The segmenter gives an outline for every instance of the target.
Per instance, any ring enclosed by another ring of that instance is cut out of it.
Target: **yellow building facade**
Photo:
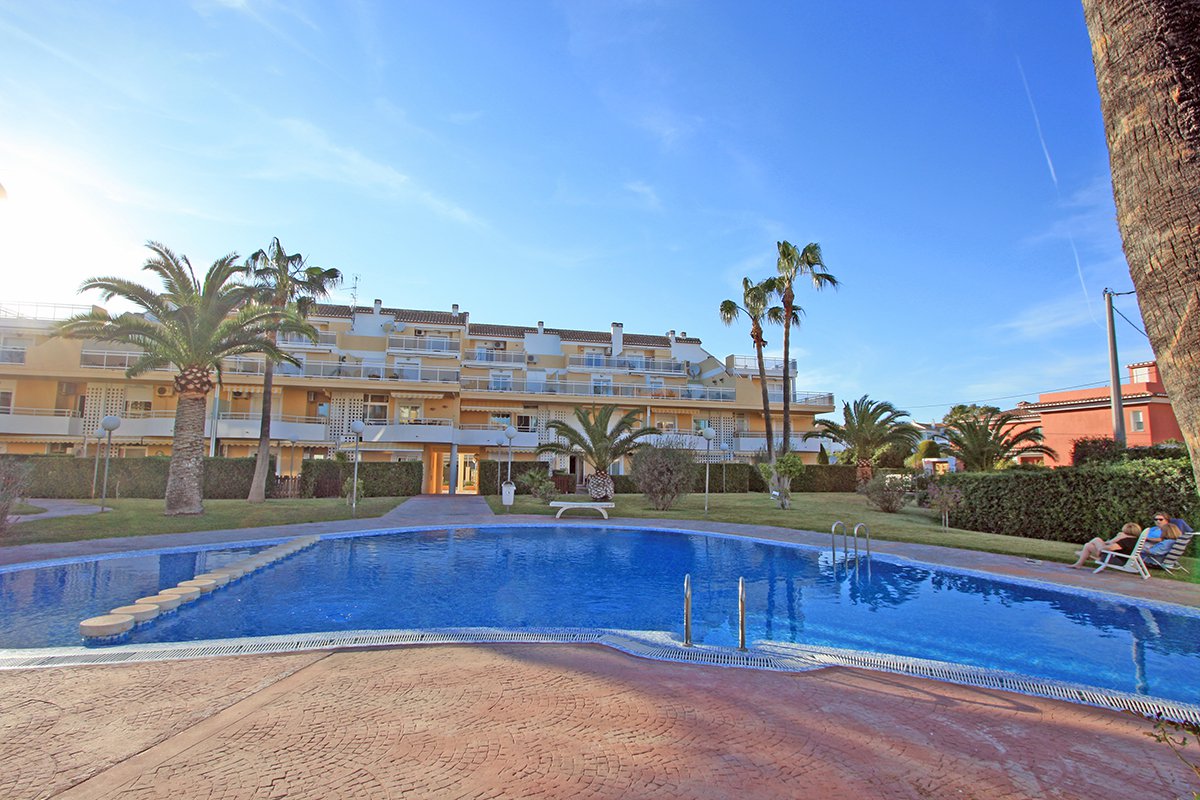
[[[367,427],[358,446],[363,461],[419,460],[424,464],[425,493],[474,492],[480,458],[507,459],[510,451],[504,429],[517,429],[510,448],[514,460],[534,460],[536,446],[552,439],[546,424],[553,420],[574,421],[574,407],[611,404],[634,411],[676,445],[696,450],[700,461],[749,461],[766,447],[758,368],[754,356],[713,357],[697,338],[670,331],[663,335],[626,333],[619,322],[606,331],[475,323],[455,305],[449,312],[387,308],[378,299],[369,307],[317,304],[309,316],[319,339],[287,338],[281,344],[302,363],[277,365],[271,398],[263,398],[263,359],[243,356],[225,361],[219,387],[210,397],[206,428],[211,455],[252,456],[257,445],[262,403],[270,403],[272,444],[281,475],[298,474],[302,461],[355,450],[351,422],[362,419]],[[85,307],[0,305],[0,453],[94,455],[101,418],[115,414],[122,422],[113,435],[114,456],[170,455],[176,401],[169,369],[127,378],[124,371],[139,356],[137,350],[108,343],[55,338],[54,323]],[[793,449],[813,464],[819,444],[800,438],[813,427],[814,415],[834,410],[831,393],[795,391],[792,409]],[[782,420],[782,360],[768,359],[768,388],[777,438]],[[552,467],[584,477],[585,464],[559,456]],[[701,434],[706,426],[715,432],[711,442]]]

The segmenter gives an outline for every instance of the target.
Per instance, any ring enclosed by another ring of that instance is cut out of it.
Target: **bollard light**
[[[97,428],[93,434],[96,440],[96,446],[94,460],[94,470],[91,494],[91,498],[94,499],[96,494],[99,474],[99,468],[101,449],[101,441],[105,434],[104,428]]]
[[[704,511],[707,515],[709,508],[709,479],[712,441],[715,437],[715,433],[711,427],[705,427],[702,431],[702,435],[706,441],[707,449],[705,467],[705,494]]]
[[[352,489],[352,516],[356,516],[356,510],[358,483],[359,446],[361,441],[362,435],[365,430],[365,423],[361,420],[356,420],[351,423],[350,427],[355,436],[355,450]]]
[[[112,433],[121,426],[121,420],[118,416],[112,415],[106,415],[101,421],[100,425],[107,435],[105,451],[105,462],[104,475],[102,485],[101,508],[101,512],[105,511],[107,487],[107,482],[109,471],[109,463],[111,452]]]

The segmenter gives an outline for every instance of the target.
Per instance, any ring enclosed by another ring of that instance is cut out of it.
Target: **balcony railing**
[[[794,392],[791,403],[795,405],[833,406],[833,395],[830,393],[818,393]],[[783,402],[783,392],[780,390],[768,390],[768,396],[769,402],[773,404]]]
[[[682,375],[686,369],[684,362],[671,359],[655,359],[623,356],[613,357],[590,354],[568,356],[569,367],[576,368],[614,370]]]
[[[457,354],[460,349],[460,341],[442,337],[388,336],[387,341],[387,349],[431,354],[442,353],[449,355]]]
[[[11,406],[0,405],[0,414],[7,415],[32,416],[57,417],[73,418],[79,416],[79,412],[73,409],[53,409]]]
[[[522,352],[515,352],[499,351],[488,349],[476,349],[463,354],[463,362],[485,363],[526,364],[526,354]]]
[[[317,338],[315,342],[303,336],[296,334],[284,334],[279,337],[279,345],[286,349],[330,348],[337,346],[337,334],[333,332],[317,331]]]
[[[681,387],[652,387],[639,384],[594,384],[586,382],[542,382],[510,379],[482,378],[463,378],[460,385],[464,391],[501,392],[560,395],[689,400],[701,400],[723,402],[732,402],[735,398],[734,389],[685,386]]]
[[[758,369],[757,356],[735,355],[732,362],[732,369],[739,373],[757,375]],[[776,357],[764,357],[764,369],[770,375],[779,376],[783,374],[784,359]],[[790,373],[795,375],[797,371],[797,361],[793,358],[790,362]]]
[[[416,417],[414,418],[396,418],[384,423],[372,423],[375,424],[406,425],[440,426],[451,426],[453,422],[451,418],[432,418]]]
[[[326,424],[329,418],[320,416],[305,416],[281,414],[272,414],[271,418],[272,422],[314,424]],[[221,412],[218,416],[219,420],[242,421],[259,421],[262,413],[256,412]]]
[[[285,362],[276,366],[275,373],[280,376],[370,380],[385,380],[442,383],[458,383],[459,373],[457,369],[425,368],[414,365],[389,365],[374,363],[360,363],[320,361],[305,363],[299,367]],[[227,374],[248,375],[262,375],[265,363],[260,359],[234,358],[223,361],[223,369]]]
[[[17,318],[47,320],[62,320],[83,313],[91,311],[92,306],[84,305],[26,302],[0,303],[0,318]]]
[[[5,364],[25,364],[27,348],[9,346],[11,347],[0,347],[0,363]]]
[[[140,351],[82,350],[80,357],[80,366],[87,368],[117,369],[126,370],[145,354]],[[170,367],[163,367],[162,369],[170,370]]]

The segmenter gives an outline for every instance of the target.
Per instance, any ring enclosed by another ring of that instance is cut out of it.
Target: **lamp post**
[[[730,445],[728,442],[722,442],[720,446],[722,459],[722,489],[723,493],[727,493],[726,466],[728,460]]]
[[[715,437],[715,433],[711,427],[705,427],[702,431],[702,435],[706,441],[707,449],[705,465],[705,498],[704,511],[707,515],[709,507],[709,476],[710,470],[711,448],[712,442]]]
[[[358,482],[359,446],[365,427],[363,420],[354,420],[350,426],[352,431],[355,435],[355,447],[353,477],[351,506],[352,504],[352,516],[356,516],[356,510]]]
[[[502,500],[507,510],[511,512],[511,507],[515,498],[515,486],[512,481],[512,452],[513,440],[518,433],[516,428],[511,425],[507,425],[503,432],[504,436],[507,440],[508,450],[508,457],[507,478],[502,488]]]
[[[97,428],[94,433],[96,440],[96,448],[94,462],[94,469],[91,496],[91,498],[95,498],[99,474],[99,465],[101,449],[101,440],[105,433],[104,428]]]
[[[101,512],[105,511],[107,487],[107,482],[109,471],[109,464],[111,453],[112,432],[121,426],[121,420],[118,416],[112,415],[107,415],[101,421],[101,428],[107,433],[107,437],[105,451],[105,461],[104,476],[102,484],[101,508]]]

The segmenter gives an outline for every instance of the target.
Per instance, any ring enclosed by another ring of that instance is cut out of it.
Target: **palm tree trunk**
[[[169,516],[203,514],[202,495],[204,439],[204,425],[206,410],[206,394],[189,392],[180,395],[176,412],[173,434],[173,444],[165,497],[165,514]]]
[[[773,435],[773,425],[770,410],[769,394],[761,338],[755,340],[758,370],[761,388],[768,462],[774,465],[775,455]]]
[[[1118,223],[1130,272],[1159,370],[1190,453],[1196,480],[1200,485],[1200,335],[1200,224],[1200,64],[1200,0],[1083,0],[1108,142]]]
[[[856,483],[860,486],[870,481],[873,476],[873,468],[869,459],[859,458],[856,463]]]
[[[782,428],[782,441],[780,449],[780,455],[790,452],[791,438],[790,403],[791,387],[790,364],[790,332],[791,322],[794,306],[794,298],[789,287],[783,298],[784,321],[783,326],[783,388],[782,411],[783,415]]]
[[[248,498],[249,503],[264,503],[270,457],[271,400],[273,385],[274,363],[268,359],[264,370],[262,404],[260,423],[260,434],[256,456],[255,468]]]

